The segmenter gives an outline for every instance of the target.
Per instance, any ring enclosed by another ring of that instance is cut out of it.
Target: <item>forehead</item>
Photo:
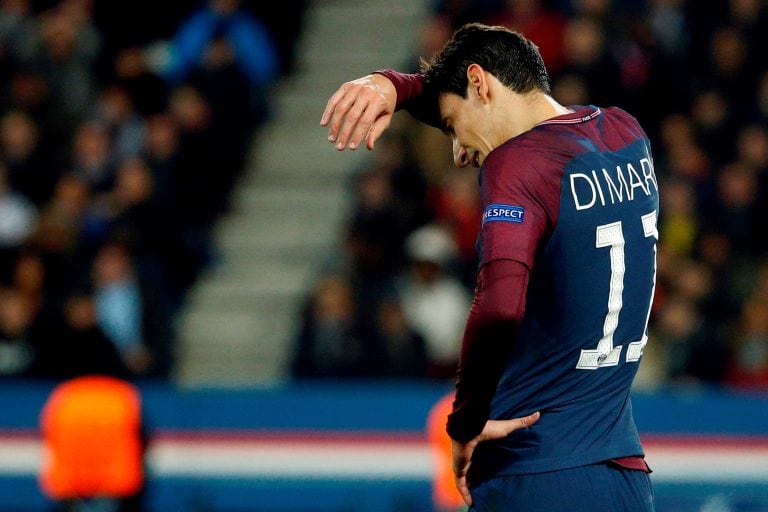
[[[438,100],[439,109],[441,120],[451,119],[461,109],[463,104],[466,100],[455,93],[448,92],[440,94]]]

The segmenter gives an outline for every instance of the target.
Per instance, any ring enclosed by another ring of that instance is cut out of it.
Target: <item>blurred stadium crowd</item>
[[[269,117],[270,93],[275,83],[293,68],[293,46],[300,29],[305,0],[288,0],[278,12],[258,2],[242,3],[238,0],[98,2],[94,0],[1,0],[0,5],[0,377],[64,378],[99,370],[121,375],[165,379],[173,365],[174,321],[190,286],[216,255],[211,239],[212,224],[228,209],[228,197],[250,151],[254,134]]]
[[[289,0],[274,10],[265,3],[234,0],[98,2],[91,0],[1,0],[0,5],[0,377],[60,378],[107,366],[124,375],[166,378],[173,364],[174,321],[200,271],[216,258],[210,230],[224,212],[258,128],[270,118],[270,90],[294,68],[294,50],[307,0]],[[402,69],[416,71],[419,56],[429,57],[465,21],[481,21],[517,29],[538,43],[552,76],[554,97],[564,104],[618,105],[639,118],[652,140],[662,199],[657,293],[639,385],[715,383],[731,386],[768,387],[768,238],[761,232],[768,219],[768,9],[765,0],[437,0],[421,30],[413,58]],[[353,204],[339,246],[308,293],[302,310],[290,374],[296,377],[400,377],[452,379],[476,271],[475,242],[480,216],[476,169],[454,169],[449,143],[440,132],[402,115],[349,184]]]
[[[768,388],[768,238],[763,230],[768,222],[768,3],[762,0],[438,0],[421,30],[413,60],[402,67],[416,72],[419,56],[431,56],[463,22],[478,21],[514,28],[536,41],[550,70],[555,98],[563,104],[617,105],[637,116],[652,140],[662,200],[656,298],[650,325],[650,339],[637,382],[638,386],[719,384],[732,387]],[[466,315],[471,299],[476,261],[474,245],[480,220],[476,169],[454,169],[449,143],[438,130],[422,127],[403,114],[376,149],[369,164],[356,172],[350,186],[354,204],[338,251],[307,296],[292,370],[295,376],[393,376],[452,378]]]

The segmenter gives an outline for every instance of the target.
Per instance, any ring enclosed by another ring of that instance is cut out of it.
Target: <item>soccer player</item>
[[[330,99],[320,122],[329,128],[329,138],[339,150],[367,145],[370,149],[388,125],[395,110],[405,108],[420,119],[442,128],[452,140],[455,164],[480,167],[480,186],[484,209],[478,244],[480,261],[475,296],[465,330],[452,413],[448,417],[447,430],[453,441],[453,468],[459,490],[474,510],[636,512],[654,510],[650,479],[632,413],[629,391],[647,340],[647,325],[655,287],[658,190],[648,138],[634,118],[616,107],[562,106],[551,97],[548,75],[536,46],[519,34],[500,27],[471,24],[461,28],[420,74],[401,74],[388,69],[342,85]],[[489,432],[490,419],[507,429]],[[508,427],[505,420],[520,418]]]

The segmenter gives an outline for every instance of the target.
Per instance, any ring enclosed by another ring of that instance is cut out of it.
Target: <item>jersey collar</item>
[[[585,113],[585,108],[580,108],[573,112],[554,117],[536,124],[535,126],[539,126],[557,124],[578,124],[590,121],[602,114],[601,109],[598,107],[591,106],[592,111]]]

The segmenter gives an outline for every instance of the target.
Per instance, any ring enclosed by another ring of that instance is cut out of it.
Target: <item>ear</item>
[[[484,103],[489,100],[490,90],[489,84],[485,70],[478,64],[474,63],[467,67],[468,89],[468,99],[474,98],[479,99]]]

